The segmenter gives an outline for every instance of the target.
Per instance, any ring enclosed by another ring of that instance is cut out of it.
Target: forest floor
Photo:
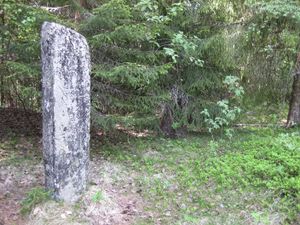
[[[278,126],[264,128],[248,127],[236,129],[232,140],[217,134],[213,139],[209,134],[191,133],[186,138],[171,140],[156,136],[136,137],[120,132],[119,139],[112,141],[102,136],[94,136],[91,142],[90,184],[88,190],[77,204],[70,205],[60,202],[55,202],[49,199],[46,192],[42,189],[44,180],[43,174],[41,140],[40,132],[15,132],[14,127],[0,124],[4,128],[0,132],[0,225],[26,224],[30,225],[47,224],[51,225],[66,224],[124,225],[131,224],[141,225],[146,224],[256,224],[300,224],[300,201],[299,197],[300,185],[300,128],[287,130]],[[7,116],[6,122],[13,124],[12,116]]]

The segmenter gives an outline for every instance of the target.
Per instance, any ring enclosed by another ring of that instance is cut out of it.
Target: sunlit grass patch
[[[299,208],[299,189],[300,145],[299,130],[287,131],[283,129],[260,129],[253,128],[249,129],[237,130],[234,138],[230,140],[216,138],[212,140],[209,136],[194,135],[184,139],[178,139],[172,140],[160,138],[131,139],[127,144],[109,146],[101,152],[111,160],[116,160],[121,163],[126,163],[130,169],[139,173],[136,177],[136,183],[142,187],[141,195],[149,201],[148,210],[154,211],[159,215],[160,221],[166,224],[180,224],[184,223],[191,224],[201,223],[206,224],[256,224],[268,220],[272,225],[274,221],[281,222],[285,221],[289,223],[295,219]]]

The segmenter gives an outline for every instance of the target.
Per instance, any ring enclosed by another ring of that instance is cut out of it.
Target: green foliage
[[[275,190],[280,194],[293,196],[298,194],[300,190],[299,181],[300,167],[297,162],[300,158],[299,150],[300,140],[298,137],[298,133],[292,133],[290,134],[281,134],[276,137],[264,138],[259,138],[256,136],[245,142],[241,143],[237,146],[240,151],[229,153],[217,159],[213,159],[206,162],[205,169],[210,175],[208,175],[216,178],[216,181],[225,186],[230,185],[251,185],[259,187],[261,186]]]
[[[23,1],[19,0],[11,0],[5,1],[1,0],[0,3],[3,14],[0,21],[1,28],[0,41],[0,48],[1,62],[0,66],[1,80],[0,86],[1,91],[2,107],[8,106],[15,107],[24,107],[36,110],[40,107],[40,55],[40,47],[39,43],[40,38],[39,33],[41,25],[45,20],[50,21],[56,21],[62,23],[66,23],[55,16],[40,8],[34,7]]]
[[[227,53],[230,49],[226,47],[226,39],[222,30],[212,35],[206,34],[202,36],[202,26],[192,30],[188,28],[199,21],[191,21],[192,18],[184,16],[192,9],[184,3],[171,3],[145,0],[135,3],[119,0],[111,0],[94,9],[92,17],[82,23],[79,30],[88,37],[93,52],[93,88],[94,92],[93,99],[93,106],[105,114],[109,113],[127,115],[131,113],[137,114],[142,111],[145,116],[154,116],[159,110],[161,103],[168,102],[173,105],[169,90],[176,85],[191,99],[187,110],[176,108],[174,113],[176,114],[173,126],[187,124],[188,117],[193,118],[195,127],[203,123],[203,118],[198,112],[202,111],[205,104],[214,102],[222,98],[218,93],[225,88],[222,82],[225,72],[231,73],[235,65]],[[209,11],[204,12],[197,8],[197,12],[205,14]],[[214,10],[217,8],[212,9],[208,7],[207,10]],[[187,114],[193,114],[192,117]]]
[[[79,31],[87,37],[91,48],[93,65],[92,76],[92,104],[97,113],[93,113],[94,116],[112,114],[113,119],[106,123],[103,118],[93,118],[101,128],[111,129],[117,123],[124,121],[121,116],[140,117],[142,113],[147,118],[159,117],[162,104],[170,104],[174,113],[174,128],[185,126],[197,129],[208,126],[210,131],[225,126],[229,127],[239,110],[230,106],[236,104],[237,100],[225,101],[232,92],[223,81],[228,74],[239,77],[245,89],[246,102],[262,103],[267,102],[284,102],[289,100],[295,57],[299,49],[300,34],[299,23],[300,13],[299,2],[291,0],[273,0],[267,1],[249,0],[171,1],[161,0],[157,1],[141,0],[137,1],[119,0],[86,0],[87,6],[83,6],[76,0],[43,1],[38,4],[53,6],[71,5],[72,9],[90,15],[78,23]],[[0,71],[2,75],[1,86],[2,106],[25,107],[37,110],[40,108],[40,59],[39,32],[42,22],[46,20],[58,22],[74,28],[78,28],[64,15],[56,16],[25,1],[19,0],[0,1],[4,14],[1,13],[1,22],[0,48],[1,60]],[[170,91],[175,85],[186,97],[188,104],[182,109],[172,98]],[[151,127],[158,127],[158,120],[153,120]],[[238,95],[241,90],[237,89],[233,95]],[[104,127],[109,123],[111,127]]]
[[[150,66],[127,62],[122,65],[115,67],[109,71],[97,69],[95,73],[95,77],[99,77],[104,78],[108,80],[114,84],[120,84],[129,89],[131,88],[136,89],[142,92],[146,89],[149,89],[149,87],[153,87],[154,84],[156,84],[157,80],[168,73],[170,67],[169,63],[161,66]]]
[[[288,133],[283,129],[261,129],[254,128],[250,129],[236,130],[237,134],[229,141],[225,141],[216,135],[214,140],[204,135],[189,136],[185,139],[170,140],[157,137],[142,139],[130,139],[116,145],[103,145],[100,152],[106,158],[119,164],[130,165],[129,169],[134,172],[136,181],[141,188],[143,197],[147,199],[151,210],[155,210],[166,224],[176,224],[180,218],[188,219],[189,216],[198,219],[206,218],[213,224],[246,224],[250,217],[254,220],[266,221],[270,222],[274,215],[280,214],[280,223],[295,224],[299,207],[299,194],[300,168],[299,164],[300,154],[299,150],[300,146],[299,130],[292,130]],[[170,212],[172,216],[165,218],[165,212]],[[246,213],[249,217],[239,216]]]
[[[255,97],[255,101],[260,103],[266,100],[277,102],[284,102],[288,97],[291,91],[292,73],[296,59],[296,55],[299,50],[299,36],[300,32],[299,25],[300,6],[298,1],[288,0],[281,1],[277,0],[270,1],[259,1],[248,5],[250,13],[245,26],[245,32],[243,38],[240,42],[242,46],[241,51],[245,54],[241,58],[244,62],[242,63],[244,80],[251,85],[247,85],[246,92]]]
[[[262,137],[254,136],[248,141],[240,143],[235,147],[238,151],[228,153],[225,155],[218,158],[213,158],[205,162],[203,169],[206,171],[204,176],[207,178],[212,178],[223,187],[235,186],[236,187],[241,186],[244,188],[251,186],[258,188],[265,188],[274,191],[275,194],[281,198],[283,205],[286,200],[290,208],[287,212],[291,218],[295,218],[296,212],[300,206],[299,196],[300,190],[300,165],[299,167],[300,153],[299,151],[300,145],[299,133],[284,134],[281,134],[274,137]]]
[[[185,59],[186,57],[190,63],[194,63],[197,66],[203,66],[204,61],[200,59],[196,59],[193,55],[195,55],[197,45],[192,41],[188,40],[188,37],[183,34],[184,33],[180,31],[179,33],[175,33],[172,38],[171,41],[170,48],[165,47],[164,49],[166,55],[171,56],[173,63],[177,64],[177,59],[179,55],[183,55]],[[193,38],[197,39],[197,36]]]
[[[241,111],[241,109],[237,106],[231,106],[231,104],[238,104],[238,103],[237,99],[241,98],[244,93],[244,92],[243,88],[239,85],[239,78],[232,76],[227,76],[223,82],[227,87],[230,95],[230,99],[224,99],[217,102],[215,107],[214,112],[210,112],[206,107],[201,113],[204,117],[204,122],[206,123],[209,133],[213,133],[213,131],[218,130],[227,126],[228,127],[229,126],[231,122],[235,121],[237,116]],[[226,136],[230,137],[231,139],[232,135],[231,129],[225,129],[225,132]]]
[[[178,16],[179,13],[184,11],[184,4],[180,3],[172,3],[171,5],[164,8],[166,12],[165,11],[164,16],[161,12],[162,8],[159,6],[159,2],[155,1],[147,0],[140,0],[139,3],[135,5],[135,8],[140,11],[143,12],[143,16],[145,17],[147,21],[154,23],[163,23],[167,24],[167,23],[171,22],[174,17]]]
[[[104,4],[101,6],[92,10],[94,15],[85,22],[81,25],[80,29],[82,33],[86,34],[87,36],[96,35],[100,33],[105,30],[112,30],[119,26],[120,25],[130,22],[130,21],[132,17],[131,8],[124,2],[126,1],[118,0],[113,0],[115,1],[110,1],[106,4]]]
[[[269,15],[267,16],[270,17],[274,19],[281,19],[285,18],[290,21],[292,21],[296,23],[300,22],[300,13],[299,2],[292,0],[280,0],[282,1],[276,0],[274,0],[270,2],[262,2],[257,4],[256,6],[258,6],[260,11]]]
[[[25,198],[21,203],[21,212],[24,216],[24,214],[29,214],[33,208],[39,204],[47,201],[50,200],[51,196],[51,194],[49,191],[45,191],[45,189],[38,187],[30,190]]]
[[[40,70],[38,66],[34,66],[26,64],[16,62],[12,61],[7,61],[4,65],[6,68],[9,75],[5,76],[4,81],[11,84],[11,86],[6,86],[4,91],[10,92],[14,91],[13,94],[17,96],[17,100],[21,100],[23,105],[29,108],[34,109],[39,108],[41,94],[39,89],[40,81],[39,83],[40,74]]]
[[[103,200],[103,193],[101,191],[97,191],[92,197],[92,201],[95,203],[97,203]]]
[[[244,91],[243,87],[241,87],[239,82],[239,78],[234,76],[226,76],[224,81],[222,82],[227,86],[229,94],[233,95],[230,97],[235,100],[238,99],[239,99],[243,96],[244,92]]]

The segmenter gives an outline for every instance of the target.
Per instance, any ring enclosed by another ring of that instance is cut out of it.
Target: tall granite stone
[[[46,188],[52,191],[55,199],[69,202],[73,202],[79,199],[81,194],[86,188],[88,180],[90,125],[90,59],[89,48],[85,38],[77,32],[56,23],[45,22],[42,27],[41,35],[41,39],[43,99],[43,152],[45,172],[45,180]]]

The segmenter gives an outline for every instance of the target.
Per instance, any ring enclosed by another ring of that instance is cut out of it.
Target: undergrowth
[[[143,188],[142,195],[149,201],[148,210],[157,212],[163,224],[197,224],[202,223],[207,224],[264,224],[283,223],[292,224],[299,222],[300,199],[300,140],[299,129],[289,130],[274,128],[259,129],[253,128],[249,129],[237,130],[233,139],[227,140],[215,138],[213,140],[208,136],[196,134],[184,139],[171,140],[160,138],[129,139],[126,143],[114,145],[108,144],[101,148],[101,152],[108,160],[112,160],[129,165],[131,169],[140,174],[136,179],[137,184]],[[148,219],[147,224],[155,224],[155,220]]]
[[[25,199],[21,202],[21,214],[25,215],[30,213],[34,207],[41,203],[45,202],[51,199],[51,193],[43,188],[39,187],[36,187],[36,188],[31,189],[26,195]]]
[[[294,133],[281,133],[273,135],[259,137],[256,135],[251,135],[250,139],[244,142],[240,142],[234,143],[230,152],[219,157],[211,158],[204,163],[202,175],[207,179],[212,178],[215,180],[220,188],[242,187],[243,188],[252,187],[270,190],[274,192],[274,197],[279,197],[283,204],[289,204],[288,210],[285,210],[288,215],[288,220],[295,218],[300,209],[300,137],[298,132]]]

